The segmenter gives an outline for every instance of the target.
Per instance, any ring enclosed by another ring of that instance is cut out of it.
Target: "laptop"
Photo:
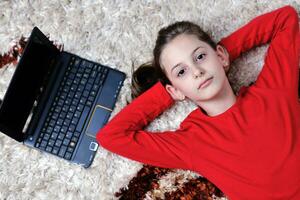
[[[107,122],[114,107],[121,88],[126,77],[125,73],[112,68],[80,57],[71,53],[61,51],[36,27],[34,27],[13,75],[3,99],[0,108],[0,131],[10,137],[29,146],[82,166],[86,168],[90,166],[93,160],[98,147],[96,140],[96,134]]]

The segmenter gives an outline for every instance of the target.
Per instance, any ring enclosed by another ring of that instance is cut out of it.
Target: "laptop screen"
[[[36,100],[41,91],[42,86],[47,76],[51,71],[51,63],[59,52],[57,48],[35,27],[33,30],[22,55],[6,92],[0,108],[0,131],[18,141],[22,141],[24,136],[22,132],[26,122],[30,114]]]

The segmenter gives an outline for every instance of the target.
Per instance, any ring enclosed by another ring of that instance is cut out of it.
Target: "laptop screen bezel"
[[[25,69],[23,69],[25,66],[23,62],[26,58],[26,56],[28,56],[30,49],[31,51],[31,46],[33,43],[33,38],[36,37],[40,40],[41,40],[43,44],[47,45],[47,49],[49,47],[53,53],[58,55],[59,51],[43,33],[36,27],[34,27],[29,38],[25,47],[22,55],[17,65],[8,87],[3,99],[2,102],[0,109],[0,131],[10,137],[20,142],[24,141],[25,137],[25,134],[23,133],[23,129],[27,120],[27,119],[31,114],[32,108],[27,112],[23,114],[28,116],[20,123],[19,122],[19,126],[20,127],[7,125],[4,120],[1,120],[6,116],[2,116],[2,114],[1,110],[4,108],[9,110],[10,108],[6,106],[9,100],[7,97],[8,96],[7,94],[14,89],[14,84],[17,78],[21,75],[20,72]],[[34,103],[34,99],[32,105],[33,108]],[[20,68],[23,67],[22,69]]]

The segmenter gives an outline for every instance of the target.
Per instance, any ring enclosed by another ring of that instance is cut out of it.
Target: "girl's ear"
[[[217,45],[216,48],[217,55],[218,55],[223,65],[226,72],[229,70],[230,62],[229,54],[228,53],[225,47],[221,46],[222,45]]]
[[[178,90],[178,89],[171,85],[168,84],[167,83],[165,87],[167,91],[171,96],[174,100],[181,100],[181,101],[185,99],[185,95],[183,95],[181,91]]]

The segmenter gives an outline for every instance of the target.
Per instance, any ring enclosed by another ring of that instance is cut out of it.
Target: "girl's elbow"
[[[109,144],[109,133],[102,129],[100,130],[99,130],[96,136],[96,139],[99,144],[104,147],[104,145],[105,147],[108,142]]]
[[[285,6],[285,12],[289,17],[290,18],[294,19],[294,22],[295,20],[298,24],[298,13],[296,9],[292,6],[288,5],[289,6]]]

